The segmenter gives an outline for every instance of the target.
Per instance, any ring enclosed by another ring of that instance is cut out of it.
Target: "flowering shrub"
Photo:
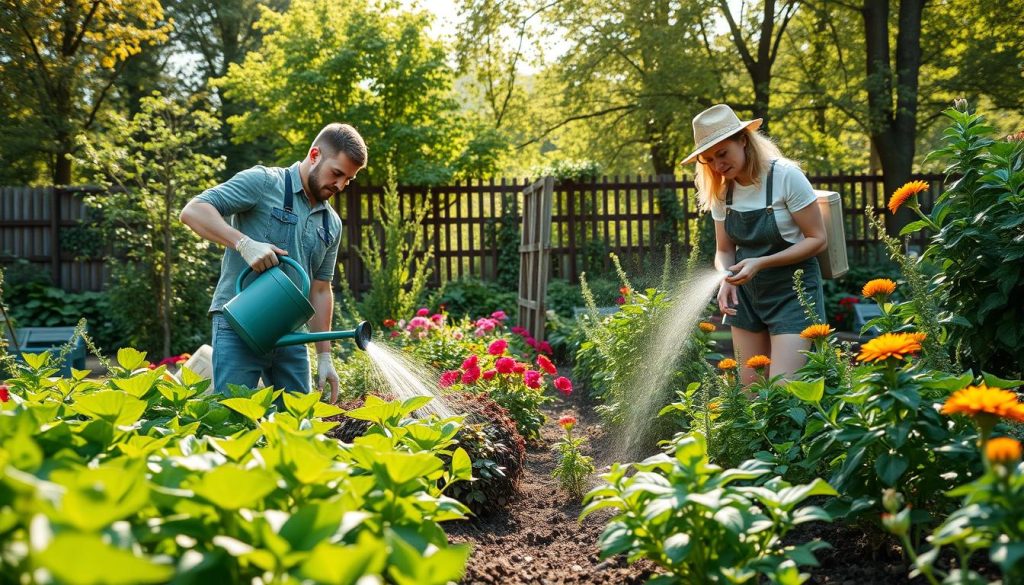
[[[814,563],[814,550],[828,545],[820,541],[794,546],[783,544],[782,539],[794,526],[812,521],[830,521],[830,516],[820,506],[797,506],[810,496],[836,496],[836,491],[820,478],[806,485],[793,486],[776,476],[757,486],[735,485],[739,481],[757,480],[769,472],[770,465],[754,460],[746,461],[734,469],[725,470],[709,462],[703,437],[697,433],[678,438],[670,454],[660,454],[626,466],[615,463],[609,472],[601,475],[603,483],[586,495],[581,519],[598,510],[611,508],[615,514],[599,539],[602,558],[624,553],[632,560],[647,558],[666,572],[660,582],[701,583],[739,583],[765,575],[774,583],[800,583],[798,564]]]
[[[577,422],[574,416],[567,415],[560,418],[558,422],[565,434],[554,447],[558,454],[558,461],[552,473],[553,477],[559,480],[561,488],[574,499],[580,498],[584,493],[588,479],[595,469],[590,457],[582,454],[579,450],[585,439],[581,437],[573,437],[572,432]]]
[[[8,383],[9,400],[0,403],[0,575],[51,575],[56,581],[80,583],[236,582],[353,582],[365,575],[375,582],[440,583],[460,580],[470,549],[449,543],[438,523],[464,517],[468,509],[445,494],[441,486],[471,479],[471,461],[452,441],[460,421],[409,419],[407,413],[422,405],[420,397],[403,403],[369,403],[360,415],[376,424],[378,430],[347,445],[322,435],[333,425],[321,419],[341,411],[320,401],[319,395],[233,387],[230,398],[202,395],[210,383],[183,368],[180,383],[163,377],[163,367],[148,371],[143,353],[121,349],[108,381],[85,380],[83,371],[70,378],[50,378],[49,354],[25,355],[27,363]]]

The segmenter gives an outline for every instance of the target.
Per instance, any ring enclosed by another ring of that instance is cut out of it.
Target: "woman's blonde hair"
[[[759,132],[744,128],[743,130],[726,138],[726,140],[739,140],[742,136],[747,138],[744,148],[746,162],[743,172],[757,183],[761,176],[772,160],[783,158],[779,149],[769,138]],[[723,176],[716,172],[711,165],[702,164],[698,162],[695,174],[695,182],[698,193],[698,205],[700,210],[705,211],[710,210],[712,201],[716,199],[724,201],[728,183]]]

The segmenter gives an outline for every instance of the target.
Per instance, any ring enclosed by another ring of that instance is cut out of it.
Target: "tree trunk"
[[[899,187],[909,180],[912,172],[916,145],[916,119],[918,84],[921,61],[920,33],[924,0],[901,0],[899,8],[895,69],[891,65],[888,24],[890,5],[888,0],[865,0],[862,11],[865,28],[867,61],[868,125],[871,142],[877,152],[883,173],[886,199]],[[904,209],[894,216],[886,214],[886,225],[890,235],[897,235],[900,229],[912,220],[909,210]]]

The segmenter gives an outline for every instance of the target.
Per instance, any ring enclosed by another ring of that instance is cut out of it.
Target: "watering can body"
[[[316,312],[308,299],[310,287],[309,277],[299,263],[287,257],[280,257],[282,263],[291,266],[300,278],[301,286],[297,288],[279,264],[262,272],[246,286],[242,284],[253,269],[247,268],[240,274],[236,282],[236,296],[223,306],[223,315],[232,328],[253,352],[266,354],[276,347],[336,339],[353,338],[360,349],[364,349],[370,340],[372,331],[368,323],[362,322],[353,330],[310,333],[297,332]]]

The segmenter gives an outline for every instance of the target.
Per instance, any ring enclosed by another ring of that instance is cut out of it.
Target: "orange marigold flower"
[[[718,363],[718,368],[722,370],[734,370],[737,368],[738,364],[735,359],[729,358],[725,358]]]
[[[718,410],[720,407],[720,402],[716,400],[715,400],[708,403],[708,409],[712,411]]]
[[[928,184],[924,181],[919,180],[908,182],[896,190],[890,199],[888,206],[891,213],[895,214],[901,206],[911,198],[919,193],[928,189]]]
[[[889,279],[881,278],[883,279],[874,279],[867,282],[862,289],[862,295],[867,298],[873,298],[877,296],[889,296],[896,290],[896,283]]]
[[[709,322],[700,322],[699,325],[699,329],[705,333],[709,333],[714,332],[716,328],[715,325]]]
[[[922,334],[895,333],[885,333],[869,341],[862,346],[858,359],[862,361],[882,361],[890,358],[903,359],[907,356],[918,353],[921,349]]]
[[[746,363],[746,367],[755,369],[767,367],[771,364],[771,360],[767,356],[761,355],[755,355],[748,359]]]
[[[631,294],[632,290],[628,287],[626,286],[622,286],[624,287],[620,287],[619,291],[621,295],[625,296]]]
[[[835,331],[827,324],[813,324],[804,329],[800,334],[801,338],[812,340],[824,339]]]
[[[954,393],[946,401],[941,410],[942,414],[964,414],[969,416],[988,415],[1024,422],[1024,405],[1021,405],[1015,392],[999,388],[989,388],[983,383],[977,386],[969,386]]]
[[[985,451],[986,458],[993,463],[1011,464],[1021,460],[1022,456],[1022,446],[1020,442],[1015,439],[1006,437],[990,439],[986,444]]]

